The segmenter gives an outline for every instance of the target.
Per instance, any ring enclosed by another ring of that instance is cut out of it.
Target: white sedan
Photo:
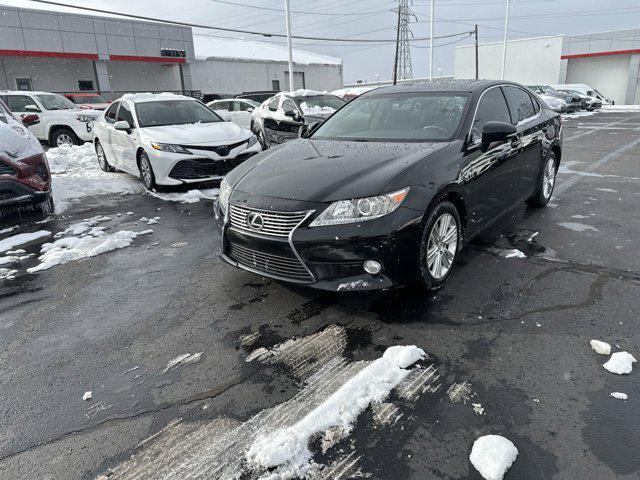
[[[140,177],[146,188],[151,189],[158,185],[176,185],[221,179],[226,173],[250,157],[262,151],[260,144],[251,132],[232,123],[226,122],[202,103],[190,97],[166,93],[160,94],[127,94],[118,100],[114,101],[94,125],[94,144],[100,167],[105,171],[121,170]]]
[[[250,129],[251,115],[255,108],[260,107],[259,103],[249,99],[239,99],[231,98],[229,99],[216,100],[208,103],[207,106],[212,109],[224,119],[232,122],[244,128]]]

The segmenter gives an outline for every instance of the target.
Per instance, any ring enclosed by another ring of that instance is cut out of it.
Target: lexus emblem
[[[253,212],[247,216],[247,222],[248,226],[255,230],[259,230],[258,231],[262,229],[264,225],[264,220],[261,214]]]

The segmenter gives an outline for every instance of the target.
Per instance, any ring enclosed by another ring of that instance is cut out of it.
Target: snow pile
[[[603,355],[610,355],[611,351],[611,347],[608,343],[593,339],[595,340],[590,340],[590,344],[593,350],[597,353]]]
[[[63,145],[59,147],[48,149],[47,156],[51,173],[54,174],[64,173],[80,169],[92,169],[98,167],[98,161],[92,143],[86,143],[79,146]]]
[[[612,355],[609,360],[602,366],[607,370],[612,373],[619,374],[630,374],[632,371],[632,364],[638,361],[629,353],[625,351],[623,352],[617,352]]]
[[[309,106],[306,102],[302,102],[300,105],[303,115],[322,116],[328,116],[335,112],[334,108],[327,106],[322,107],[317,105]]]
[[[5,256],[0,257],[0,266],[16,263],[31,257],[35,254],[30,254],[22,255],[10,252],[7,252],[7,255]]]
[[[295,424],[258,437],[253,443],[246,454],[248,461],[253,464],[265,468],[277,468],[276,472],[287,479],[305,475],[312,467],[311,461],[312,455],[308,447],[309,439],[315,434],[324,432],[335,427],[340,427],[345,435],[351,431],[353,423],[361,412],[373,403],[380,403],[409,373],[408,367],[425,356],[425,352],[415,346],[395,346],[387,349],[381,358],[374,361],[348,380],[335,392]]]
[[[4,239],[0,241],[0,252],[5,252],[10,250],[16,246],[28,243],[41,238],[51,235],[50,231],[43,230],[34,232],[18,234]]]
[[[628,395],[624,393],[620,392],[614,392],[610,393],[611,398],[612,397],[621,400],[626,400],[628,399]]]
[[[5,268],[0,267],[0,280],[7,279],[7,280],[11,280],[15,278],[15,276],[18,272],[18,270]]]
[[[472,464],[485,480],[502,480],[504,475],[514,462],[518,454],[518,450],[511,441],[499,435],[487,435],[479,438],[475,441],[469,458]]]
[[[73,224],[63,231],[59,232],[54,235],[54,238],[59,238],[68,235],[77,235],[84,236],[88,234],[96,236],[97,231],[102,231],[105,227],[95,227],[100,223],[110,221],[112,218],[105,216],[96,216],[84,220],[75,224]]]
[[[201,189],[195,189],[185,192],[159,192],[147,191],[147,193],[157,198],[167,201],[172,201],[184,203],[195,203],[203,199],[215,200],[218,196],[219,188]]]
[[[156,94],[148,92],[142,92],[138,93],[127,93],[121,96],[119,100],[141,101],[168,100],[194,100],[194,98],[169,92],[164,92]]]
[[[347,87],[330,92],[331,94],[339,97],[343,99],[347,96],[358,96],[362,94],[372,90],[379,87],[377,86],[365,86],[361,87]]]
[[[27,269],[27,273],[33,273],[51,268],[52,266],[60,265],[90,257],[96,256],[103,253],[117,249],[128,247],[136,237],[148,233],[152,231],[139,232],[127,231],[123,230],[112,234],[108,234],[100,230],[91,235],[76,237],[70,237],[60,238],[51,243],[45,243],[42,247],[41,251],[42,255],[38,259],[41,263],[34,267]]]
[[[526,256],[523,252],[518,249],[512,249],[505,252],[505,258],[526,258]]]

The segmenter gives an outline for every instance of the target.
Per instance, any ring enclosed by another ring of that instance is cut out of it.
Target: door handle
[[[517,137],[512,140],[511,145],[512,148],[515,149],[521,148],[523,143],[521,138],[519,137]]]

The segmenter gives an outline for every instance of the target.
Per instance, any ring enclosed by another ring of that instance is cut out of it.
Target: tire
[[[148,190],[153,190],[156,186],[155,177],[151,163],[146,152],[142,151],[140,154],[138,164],[139,164],[140,178],[141,181]]]
[[[440,289],[451,276],[461,247],[462,239],[462,227],[458,210],[451,202],[443,201],[431,209],[425,220],[420,242],[419,255],[419,267],[421,284],[426,290],[433,291]]]
[[[58,128],[52,132],[49,143],[51,147],[59,147],[64,144],[73,145],[80,145],[83,143],[70,128]]]
[[[115,168],[109,164],[102,146],[99,140],[96,140],[95,145],[95,149],[98,160],[99,165],[102,171],[107,172],[114,172]]]
[[[558,166],[555,154],[550,151],[544,163],[543,170],[541,173],[538,187],[535,194],[526,201],[527,204],[535,208],[541,208],[546,206],[549,202],[553,194],[556,178]]]

